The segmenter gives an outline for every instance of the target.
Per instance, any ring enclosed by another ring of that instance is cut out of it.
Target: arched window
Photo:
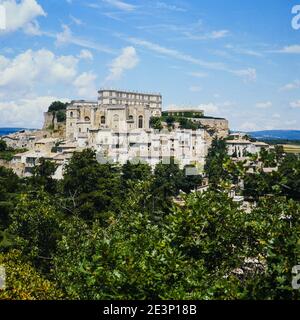
[[[132,121],[133,120],[133,116],[131,115],[129,115],[128,119]]]
[[[143,128],[143,116],[139,116],[138,121],[138,128]]]
[[[101,124],[105,124],[106,121],[105,116],[101,116]]]
[[[70,112],[70,117],[73,118],[73,112]]]
[[[113,117],[113,125],[115,129],[118,129],[119,125],[119,117],[116,113]]]
[[[85,122],[89,122],[90,120],[90,118],[86,116],[85,119],[84,117]]]

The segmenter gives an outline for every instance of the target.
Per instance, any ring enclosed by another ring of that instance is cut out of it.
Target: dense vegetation
[[[164,115],[160,117],[152,117],[150,120],[150,127],[154,129],[161,130],[163,127],[162,123],[164,122],[170,130],[174,128],[176,122],[179,124],[179,128],[184,129],[190,129],[195,130],[205,128],[200,123],[194,122],[190,119],[186,117],[172,116]]]
[[[14,155],[18,153],[21,153],[27,151],[27,150],[23,148],[21,149],[16,149],[9,147],[5,141],[0,139],[0,158],[1,160],[10,161],[12,160]]]
[[[62,122],[66,121],[66,110],[68,103],[64,103],[59,101],[55,101],[49,106],[48,111],[57,116],[56,117],[58,122]]]
[[[54,165],[44,160],[35,168],[32,178],[19,179],[11,170],[0,168],[0,263],[7,267],[7,289],[0,292],[0,299],[295,299],[299,298],[299,292],[291,289],[292,267],[299,261],[300,211],[299,197],[300,185],[300,159],[277,154],[280,168],[273,192],[255,187],[263,197],[257,197],[257,205],[251,213],[246,213],[228,196],[224,185],[239,181],[243,178],[250,179],[242,164],[235,163],[226,155],[225,141],[215,141],[209,153],[206,171],[211,183],[210,189],[203,193],[193,192],[202,182],[201,176],[187,176],[173,160],[168,164],[158,164],[153,173],[147,164],[98,164],[94,151],[88,150],[75,154],[67,166],[64,177],[60,182],[50,178],[55,169]],[[253,182],[250,187],[246,186],[245,193],[253,190]],[[265,186],[269,178],[262,177]],[[173,201],[181,194],[181,201]],[[260,175],[256,172],[253,181]]]

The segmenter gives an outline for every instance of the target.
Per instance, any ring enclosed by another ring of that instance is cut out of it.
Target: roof
[[[36,144],[41,144],[54,143],[59,140],[56,138],[43,138],[45,139],[41,139],[37,141],[36,140]]]
[[[263,142],[257,141],[258,142],[254,142],[253,144],[259,146],[270,146],[268,144]]]
[[[176,109],[170,109],[163,112],[185,112],[190,113],[188,112],[197,113],[204,113],[204,110],[198,109],[191,109],[180,108]]]
[[[226,143],[229,144],[253,144],[249,141],[247,140],[227,140]]]
[[[148,95],[157,96],[161,96],[161,94],[159,93],[144,92],[134,91],[121,90],[110,88],[102,88],[97,92],[99,93],[107,91],[112,92],[124,93],[133,94]]]

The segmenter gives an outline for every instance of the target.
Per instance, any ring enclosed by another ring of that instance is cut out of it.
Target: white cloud
[[[213,63],[204,61],[200,59],[198,59],[174,49],[170,49],[148,41],[141,39],[130,37],[126,39],[127,41],[133,44],[138,45],[155,52],[166,56],[173,57],[173,58],[187,62],[207,68],[217,70],[224,70],[225,66],[221,63]]]
[[[116,0],[102,0],[103,2],[108,4],[120,10],[130,12],[130,11],[134,11],[136,8],[136,6],[125,2],[124,1]]]
[[[76,78],[73,84],[77,88],[78,96],[90,99],[96,96],[97,92],[97,87],[96,89],[95,81],[97,77],[94,73],[90,72],[84,72]]]
[[[285,125],[289,127],[293,126],[297,124],[297,121],[295,120],[286,120],[284,123]]]
[[[218,39],[226,37],[229,35],[229,31],[227,30],[220,30],[216,31],[213,31],[210,36],[211,36],[212,39]]]
[[[256,57],[263,57],[263,54],[259,52],[252,49],[245,48],[241,48],[241,47],[230,44],[226,44],[228,45],[225,45],[225,48],[232,51],[233,52],[237,54],[246,55]]]
[[[289,45],[291,46],[287,46],[279,50],[275,51],[276,52],[282,53],[293,54],[300,54],[300,45]]]
[[[208,103],[206,104],[200,104],[198,107],[199,109],[204,111],[205,113],[205,114],[213,116],[218,116],[220,113],[219,107],[216,104],[212,103]]]
[[[272,116],[272,118],[276,119],[280,119],[281,118],[280,114],[276,113],[275,112]]]
[[[245,82],[246,81],[255,81],[257,77],[256,69],[252,68],[247,68],[249,69],[235,70],[231,70],[232,73],[238,76],[243,78]]]
[[[91,72],[85,72],[79,73],[79,58],[72,56],[59,56],[50,51],[45,49],[35,51],[28,50],[10,59],[4,56],[0,55],[0,115],[1,113],[0,122],[2,126],[12,126],[21,127],[25,126],[32,127],[40,127],[42,123],[43,113],[52,101],[61,99],[51,92],[54,88],[58,89],[62,92],[67,92],[67,96],[94,99],[97,93],[96,82],[96,75]]]
[[[208,76],[207,73],[201,72],[191,72],[187,74],[193,77],[199,78],[203,78]]]
[[[290,105],[292,108],[300,108],[300,100],[296,100],[298,101],[291,102]]]
[[[157,3],[156,1],[155,7],[159,9],[163,9],[177,12],[186,12],[187,10],[183,8],[179,7],[175,5],[171,5],[164,2],[162,2],[158,1]]]
[[[139,59],[137,55],[136,51],[134,47],[127,47],[122,50],[122,54],[115,59],[114,59],[110,67],[110,73],[106,79],[106,81],[116,80],[120,79],[123,74],[125,70],[134,69],[132,68],[136,67],[139,62]]]
[[[256,123],[250,122],[248,121],[244,123],[240,126],[240,130],[245,131],[256,131],[261,129],[262,128],[258,127]]]
[[[46,34],[51,37],[55,37],[56,39],[56,45],[61,46],[59,45],[71,44],[88,49],[93,49],[97,51],[106,53],[111,54],[115,54],[114,50],[108,47],[102,45],[98,43],[91,42],[91,41],[74,36],[70,28],[66,25],[62,25],[63,31],[55,35],[49,34],[50,33]]]
[[[0,102],[0,112],[1,116],[0,121],[0,127],[5,127],[7,126],[16,127],[41,128],[43,123],[43,112],[47,111],[47,109],[52,102],[59,100],[63,102],[69,101],[68,99],[51,96],[33,96],[29,98],[23,98],[7,102]]]
[[[191,86],[189,89],[189,91],[194,92],[199,92],[203,89],[199,86]]]
[[[256,103],[256,107],[261,109],[265,109],[270,108],[272,107],[272,103],[271,101],[268,101],[264,102],[260,102]]]
[[[143,47],[149,50],[160,54],[166,56],[179,60],[203,67],[207,69],[227,72],[243,78],[245,82],[246,81],[255,81],[257,77],[256,69],[252,68],[243,69],[239,70],[234,70],[230,68],[222,63],[218,62],[214,63],[215,62],[208,62],[191,56],[175,49],[167,48],[155,43],[145,40],[137,38],[131,37],[125,38],[125,40],[135,45]]]
[[[280,91],[288,91],[300,88],[300,81],[298,80],[296,80],[291,83],[289,83],[280,88]]]
[[[0,56],[0,94],[1,90],[8,95],[16,94],[21,91],[25,92],[40,84],[59,83],[67,83],[73,79],[77,72],[77,67],[78,59],[72,56],[57,56],[49,50],[43,49],[36,51],[28,50],[11,59],[7,59],[5,56]]]
[[[73,23],[79,26],[81,26],[85,24],[79,19],[71,15],[70,14],[70,19],[71,19]]]
[[[29,35],[38,36],[42,35],[42,30],[41,32],[39,24],[37,21],[33,21],[31,22],[26,25],[25,25],[23,29],[25,33]]]
[[[42,7],[38,4],[36,0],[24,0],[20,1],[10,0],[1,0],[0,3],[2,5],[5,7],[6,15],[6,28],[1,32],[8,33],[16,31],[20,29],[31,30],[34,28],[36,33],[38,25],[35,19],[40,16],[46,16],[46,14]]]
[[[78,56],[79,59],[93,60],[93,55],[89,50],[85,49],[84,49],[82,50],[81,50],[79,55]]]
[[[195,34],[194,31],[183,31],[182,34],[186,36],[188,39],[193,40],[210,40],[210,39],[214,40],[223,38],[229,36],[229,34],[230,34],[228,30],[217,30],[201,35]]]

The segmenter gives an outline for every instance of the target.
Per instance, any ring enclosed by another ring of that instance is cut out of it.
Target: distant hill
[[[264,130],[266,131],[261,131],[247,132],[247,134],[259,140],[278,140],[276,139],[283,140],[289,140],[291,141],[296,140],[300,140],[300,130]]]
[[[17,128],[0,128],[0,136],[7,135],[13,133],[18,132],[22,130],[31,130],[33,129]]]

